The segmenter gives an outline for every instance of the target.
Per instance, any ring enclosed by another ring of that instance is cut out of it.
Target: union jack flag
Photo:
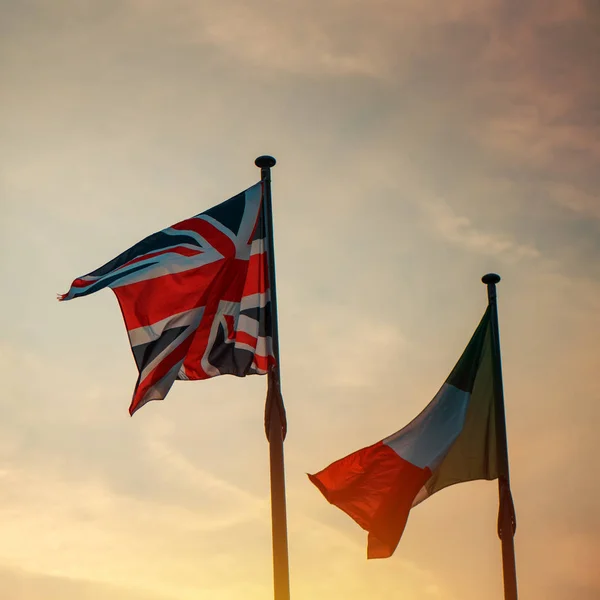
[[[200,214],[147,237],[100,268],[74,280],[68,293],[59,296],[60,301],[89,295],[108,286],[115,292],[123,315],[139,375],[129,410],[130,415],[149,401],[164,399],[175,380],[200,380],[227,373],[241,377],[251,374],[265,374],[275,362],[272,346],[272,326],[265,223],[262,207],[262,184],[258,183],[240,194]]]

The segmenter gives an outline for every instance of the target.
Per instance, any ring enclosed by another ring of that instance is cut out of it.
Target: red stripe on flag
[[[224,314],[224,318],[227,328],[227,339],[229,340],[233,340],[236,333],[235,330],[235,320],[233,315],[226,314],[225,316]]]
[[[177,254],[188,257],[195,256],[204,252],[200,249],[193,249],[182,246],[177,247],[169,248],[164,250],[146,254],[135,258],[125,264],[122,268],[141,261],[170,253]]]
[[[257,342],[257,338],[245,332],[241,331],[237,331],[235,334],[235,339],[236,343],[245,344],[253,348],[256,348]]]
[[[212,377],[203,368],[201,362],[204,355],[207,349],[210,331],[210,321],[207,327],[203,318],[201,325],[193,335],[193,339],[186,356],[183,364],[187,378],[190,380],[203,380]]]
[[[404,530],[413,500],[431,475],[429,468],[422,469],[403,459],[382,441],[353,453],[333,463],[320,472],[309,477],[329,502],[344,511],[364,529],[369,532],[367,558],[386,558],[393,554]]]
[[[263,371],[267,371],[270,366],[275,364],[274,357],[270,356],[267,357],[256,354],[255,353],[253,361],[257,368]]]
[[[96,282],[95,278],[94,280],[85,280],[81,278],[77,278],[72,282],[71,287],[82,288],[89,286],[95,283]]]
[[[234,241],[227,235],[219,230],[213,225],[201,217],[194,217],[178,223],[172,226],[172,229],[184,231],[188,229],[197,233],[207,240],[209,244],[225,257],[235,257],[236,253],[236,247]]]
[[[260,293],[264,293],[269,288],[268,281],[267,258],[267,253],[251,255],[248,264],[248,270],[245,284],[243,292],[244,296]]]

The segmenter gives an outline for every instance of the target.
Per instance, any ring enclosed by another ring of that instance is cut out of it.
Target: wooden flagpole
[[[261,170],[261,178],[263,189],[263,212],[266,228],[269,278],[271,305],[273,352],[276,363],[269,371],[266,403],[265,408],[265,429],[270,451],[270,472],[274,591],[274,600],[289,600],[290,596],[286,504],[284,458],[283,444],[287,427],[285,409],[281,392],[277,302],[275,268],[271,187],[271,169],[276,163],[275,157],[267,156],[260,156],[254,162]]]
[[[492,351],[493,355],[495,415],[497,447],[497,458],[499,495],[498,535],[501,541],[505,600],[517,600],[517,581],[514,542],[514,537],[516,529],[516,516],[510,488],[509,467],[502,372],[499,332],[496,285],[501,279],[499,275],[491,273],[482,277],[482,282],[487,285],[488,300],[491,312]]]

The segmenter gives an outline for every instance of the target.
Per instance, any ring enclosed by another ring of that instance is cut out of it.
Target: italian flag
[[[345,512],[368,532],[368,558],[386,558],[393,554],[404,530],[411,508],[441,489],[454,484],[479,479],[491,480],[497,478],[491,323],[489,306],[478,327],[458,362],[434,398],[416,418],[401,430],[370,446],[357,451],[333,463],[323,470],[309,477],[329,502]]]

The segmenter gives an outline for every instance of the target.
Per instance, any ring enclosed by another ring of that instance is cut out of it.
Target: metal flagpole
[[[270,471],[274,590],[274,600],[289,600],[290,596],[285,483],[283,442],[285,438],[287,427],[285,409],[281,392],[277,302],[275,268],[271,186],[271,169],[276,163],[275,157],[267,156],[260,156],[254,162],[261,170],[261,179],[263,187],[263,212],[266,226],[268,261],[268,265],[271,305],[273,352],[276,363],[269,371],[266,403],[265,408],[265,429],[270,451]]]
[[[509,467],[504,400],[501,359],[498,318],[496,285],[501,279],[499,275],[492,273],[482,276],[482,282],[487,285],[488,300],[491,312],[492,352],[493,356],[495,415],[497,447],[497,458],[499,495],[498,535],[501,541],[505,600],[517,600],[517,582],[514,543],[514,537],[516,529],[516,516],[510,488]]]

